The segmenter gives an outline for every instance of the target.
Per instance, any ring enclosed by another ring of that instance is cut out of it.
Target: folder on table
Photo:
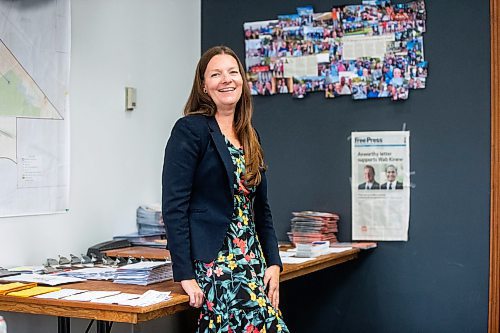
[[[32,288],[11,292],[8,293],[8,296],[26,297],[30,297],[47,293],[62,290],[60,289],[62,288],[58,287],[37,286]]]
[[[8,293],[25,289],[32,288],[37,286],[37,283],[30,283],[12,282],[14,283],[0,284],[0,295],[5,295]]]

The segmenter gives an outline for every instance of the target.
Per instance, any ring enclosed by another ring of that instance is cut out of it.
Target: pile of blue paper
[[[139,235],[164,234],[165,232],[164,224],[162,218],[161,209],[160,205],[140,205],[137,210],[137,221],[138,231]]]
[[[167,261],[162,262],[139,262],[121,267],[116,270],[116,276],[114,283],[143,285],[147,285],[168,280],[172,278],[171,262]]]

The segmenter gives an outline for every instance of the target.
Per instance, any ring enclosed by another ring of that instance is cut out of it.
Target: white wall
[[[89,245],[110,239],[114,235],[135,231],[135,209],[142,203],[160,202],[161,172],[164,145],[175,120],[180,117],[193,78],[195,65],[200,53],[200,33],[201,7],[200,0],[72,0],[72,39],[70,101],[70,131],[71,141],[70,212],[62,214],[8,218],[0,218],[0,267],[29,264],[42,264],[45,258],[86,252]],[[137,87],[137,108],[131,112],[125,112],[124,86]]]
[[[85,253],[89,245],[111,239],[113,235],[135,231],[135,209],[142,203],[159,202],[161,197],[161,173],[164,146],[175,120],[180,117],[192,83],[194,69],[200,53],[201,5],[200,0],[72,0],[72,39],[70,101],[71,157],[70,212],[62,214],[8,218],[0,218],[0,266],[7,267],[17,265],[42,264],[47,257]],[[10,332],[54,332],[58,322],[52,317],[0,313],[6,317]],[[125,112],[124,86],[137,87],[137,108],[131,112]],[[72,326],[81,326],[80,332],[86,327],[87,321],[72,320]],[[174,328],[175,323],[159,325]]]

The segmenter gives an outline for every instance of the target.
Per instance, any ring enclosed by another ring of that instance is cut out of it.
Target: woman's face
[[[214,102],[218,110],[234,109],[237,103],[241,99],[243,80],[236,59],[229,55],[225,54],[214,55],[209,62],[204,74],[204,87]]]

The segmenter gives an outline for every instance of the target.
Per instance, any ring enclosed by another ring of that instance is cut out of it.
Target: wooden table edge
[[[85,319],[90,319],[135,324],[173,314],[185,310],[189,308],[189,299],[187,295],[183,294],[173,294],[173,299],[160,303],[145,307],[135,307],[112,304],[103,304],[87,302],[52,300],[54,299],[36,299],[35,303],[33,298],[26,298],[10,296],[0,296],[0,311],[5,311],[34,314]],[[280,281],[282,282],[333,266],[355,259],[361,250],[355,248],[339,253],[324,255],[307,262],[299,264],[284,264],[284,269],[280,276]]]
[[[311,260],[304,263],[298,264],[284,264],[284,269],[280,277],[280,283],[291,279],[309,274],[314,272],[346,262],[357,258],[359,253],[361,250],[357,248],[353,248],[339,253],[329,254],[317,257],[315,260]]]
[[[112,304],[104,304],[88,302],[72,301],[66,301],[50,299],[36,299],[36,303],[33,303],[33,299],[10,296],[0,296],[0,311],[4,311],[63,317],[119,322],[135,324],[139,322],[150,320],[175,313],[189,308],[189,299],[187,295],[176,295],[173,299],[149,306],[141,307],[128,306]]]

